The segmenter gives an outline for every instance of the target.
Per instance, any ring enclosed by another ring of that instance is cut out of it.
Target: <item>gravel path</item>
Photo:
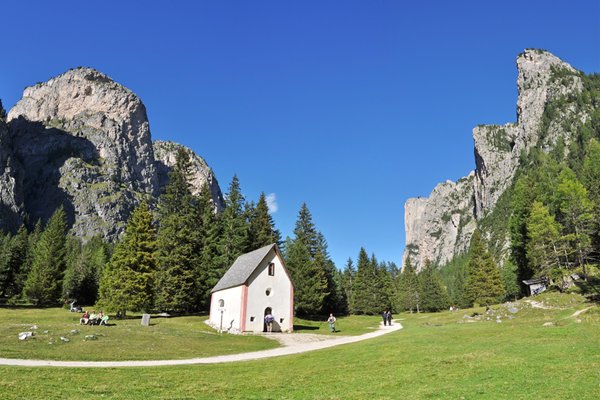
[[[237,354],[179,360],[157,360],[135,361],[60,361],[13,359],[0,358],[0,365],[35,367],[103,368],[110,367],[137,367],[164,366],[223,363],[254,360],[301,353],[328,348],[340,345],[353,343],[387,334],[402,329],[402,325],[398,321],[391,326],[380,325],[378,330],[358,336],[317,335],[305,334],[291,334],[269,335],[273,338],[283,343],[284,347],[260,351]],[[280,336],[280,341],[276,336]]]

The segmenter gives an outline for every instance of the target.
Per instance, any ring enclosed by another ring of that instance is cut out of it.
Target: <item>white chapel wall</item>
[[[219,300],[223,300],[224,305],[223,320],[223,330],[233,333],[239,333],[240,329],[240,325],[242,294],[242,286],[237,286],[212,293],[211,299],[210,320],[210,325],[219,330],[221,319],[221,313],[219,307]]]
[[[291,283],[280,260],[276,255],[275,250],[271,250],[267,256],[251,276],[248,281],[248,298],[246,318],[246,331],[250,331],[259,332],[263,331],[264,310],[268,307],[272,308],[272,313],[276,320],[276,324],[273,329],[279,328],[283,331],[291,331],[293,327],[291,324],[293,315],[291,313]],[[268,266],[272,261],[275,265],[275,269],[273,277],[268,275]],[[267,289],[270,289],[270,295],[266,294]]]

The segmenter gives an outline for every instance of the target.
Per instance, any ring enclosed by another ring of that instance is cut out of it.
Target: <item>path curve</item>
[[[254,360],[296,354],[333,347],[340,345],[353,343],[377,337],[399,330],[403,328],[400,323],[396,322],[391,326],[382,326],[376,331],[358,336],[346,336],[318,342],[306,343],[266,350],[245,353],[199,358],[176,360],[155,360],[133,361],[62,361],[40,360],[14,359],[0,358],[0,365],[20,366],[31,367],[54,367],[87,368],[131,367],[169,366],[182,365],[205,364],[214,364]]]

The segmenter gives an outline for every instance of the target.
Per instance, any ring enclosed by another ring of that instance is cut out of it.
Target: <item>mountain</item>
[[[42,83],[26,88],[23,96],[0,123],[0,198],[2,205],[0,212],[1,228],[12,230],[27,218],[32,224],[39,219],[46,221],[58,206],[64,207],[74,234],[84,239],[97,235],[111,240],[119,236],[133,208],[143,200],[154,204],[168,179],[168,173],[172,164],[169,154],[162,142],[152,143],[145,105],[134,93],[102,73],[90,68],[77,68]],[[215,177],[202,159],[187,148],[192,156],[195,168],[194,184],[198,190],[204,182],[209,182],[216,207],[222,208],[223,199]],[[161,157],[155,157],[155,148]]]
[[[519,170],[527,167],[527,156],[535,147],[548,154],[559,145],[568,148],[576,133],[574,121],[585,121],[591,118],[592,109],[570,104],[557,108],[556,104],[569,96],[574,98],[584,89],[583,74],[547,51],[535,49],[527,49],[516,58],[518,77],[517,121],[503,125],[480,125],[473,129],[475,161],[475,169],[457,182],[448,181],[437,185],[428,198],[410,198],[405,204],[406,245],[403,257],[404,263],[408,258],[417,269],[421,271],[427,260],[442,266],[468,249],[472,233],[478,225],[492,242],[499,262],[507,258],[510,247],[510,238],[506,227],[508,214],[499,219],[498,209],[501,200],[511,187]]]

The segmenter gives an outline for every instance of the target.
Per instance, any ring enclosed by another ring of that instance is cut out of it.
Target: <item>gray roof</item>
[[[277,244],[271,244],[253,251],[239,256],[211,291],[214,292],[225,289],[241,285],[245,283],[267,255]]]
[[[527,285],[539,284],[541,283],[546,284],[547,282],[547,278],[543,277],[541,278],[535,278],[527,280],[523,280],[522,282]]]

